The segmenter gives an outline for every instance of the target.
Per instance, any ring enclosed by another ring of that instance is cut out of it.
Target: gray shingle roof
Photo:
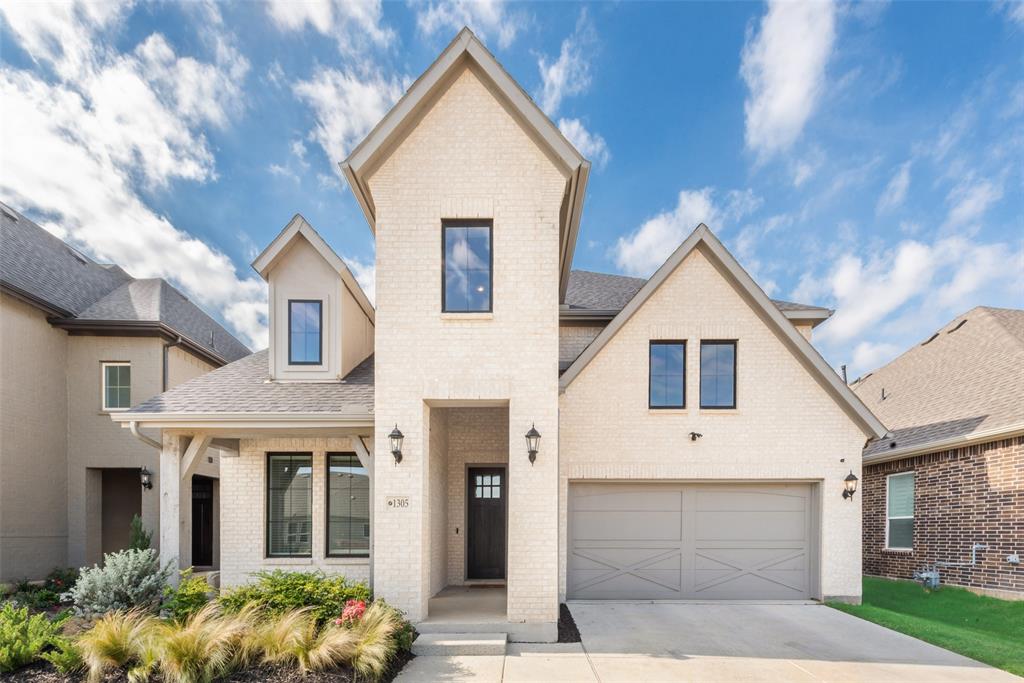
[[[240,413],[351,414],[372,414],[374,402],[374,364],[372,355],[356,367],[340,382],[271,382],[269,378],[268,351],[264,350],[193,379],[142,403],[132,409],[132,413],[236,414]]]
[[[864,452],[868,458],[898,449],[926,447],[929,443],[967,436],[979,431],[989,432],[1024,422],[1024,310],[977,307],[953,320],[935,333],[888,364],[854,381],[851,388],[892,432],[892,437],[872,441]]]
[[[215,320],[163,279],[134,279],[118,266],[99,264],[80,253],[29,219],[0,203],[0,284],[32,299],[72,321],[121,322],[158,322],[202,348],[228,361],[236,360],[250,354],[249,350]]]
[[[636,294],[648,280],[641,278],[579,270],[574,270],[570,273],[565,302],[570,309],[585,310],[617,311],[622,309]],[[771,300],[783,312],[803,311],[814,312],[830,312],[825,308],[779,300]]]

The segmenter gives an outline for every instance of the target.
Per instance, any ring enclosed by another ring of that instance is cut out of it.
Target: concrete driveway
[[[444,681],[518,682],[523,681],[609,683],[616,682],[703,681],[729,683],[737,681],[854,682],[1021,683],[1021,678],[821,605],[775,604],[669,604],[569,603],[582,637],[583,643],[547,645],[509,644],[506,656],[427,656],[415,658],[398,677],[400,683]]]

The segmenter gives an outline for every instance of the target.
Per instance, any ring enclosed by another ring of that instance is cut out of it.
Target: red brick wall
[[[1024,436],[972,446],[927,454],[891,462],[865,466],[863,480],[863,560],[865,574],[896,578],[912,578],[914,571],[937,561],[969,562],[973,543],[987,544],[989,548],[978,552],[978,565],[967,568],[940,568],[942,582],[973,587],[1024,592],[1024,565],[1012,565],[1005,561],[1008,554],[1017,553],[1024,557]],[[915,471],[915,514],[913,551],[885,551],[886,475]]]

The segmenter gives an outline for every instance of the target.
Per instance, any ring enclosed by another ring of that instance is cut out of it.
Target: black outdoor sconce
[[[142,487],[147,490],[152,489],[152,474],[147,468],[143,466],[139,471],[140,482]]]
[[[851,469],[850,473],[844,480],[844,484],[843,499],[852,499],[856,491],[858,482],[858,478],[853,474]]]
[[[532,423],[531,427],[525,436],[528,449],[528,455],[531,465],[535,462],[538,451],[539,443],[541,436]]]
[[[398,428],[396,424],[389,436],[391,451],[397,466],[402,460],[402,453],[401,449],[404,437],[402,433]]]

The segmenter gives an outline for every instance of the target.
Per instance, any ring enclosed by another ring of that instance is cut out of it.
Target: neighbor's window
[[[444,278],[442,296],[442,311],[447,312],[488,312],[492,310],[492,225],[488,222],[451,221],[443,224],[443,262]]]
[[[320,365],[322,361],[322,302],[318,300],[289,300],[289,364],[296,365]]]
[[[312,455],[308,453],[280,453],[268,455],[267,532],[267,556],[311,556],[312,508]]]
[[[131,370],[130,363],[124,362],[103,362],[102,367],[102,409],[107,411],[127,409],[131,407]]]
[[[328,454],[327,529],[327,555],[334,556],[369,557],[370,529],[369,511],[370,505],[368,473],[354,454]]]
[[[701,341],[700,373],[700,408],[736,408],[736,341]]]
[[[890,549],[912,549],[913,545],[914,510],[914,486],[915,478],[914,471],[887,476],[887,524],[886,547]]]
[[[663,408],[685,408],[685,341],[652,341],[649,348],[649,407],[654,409]]]

